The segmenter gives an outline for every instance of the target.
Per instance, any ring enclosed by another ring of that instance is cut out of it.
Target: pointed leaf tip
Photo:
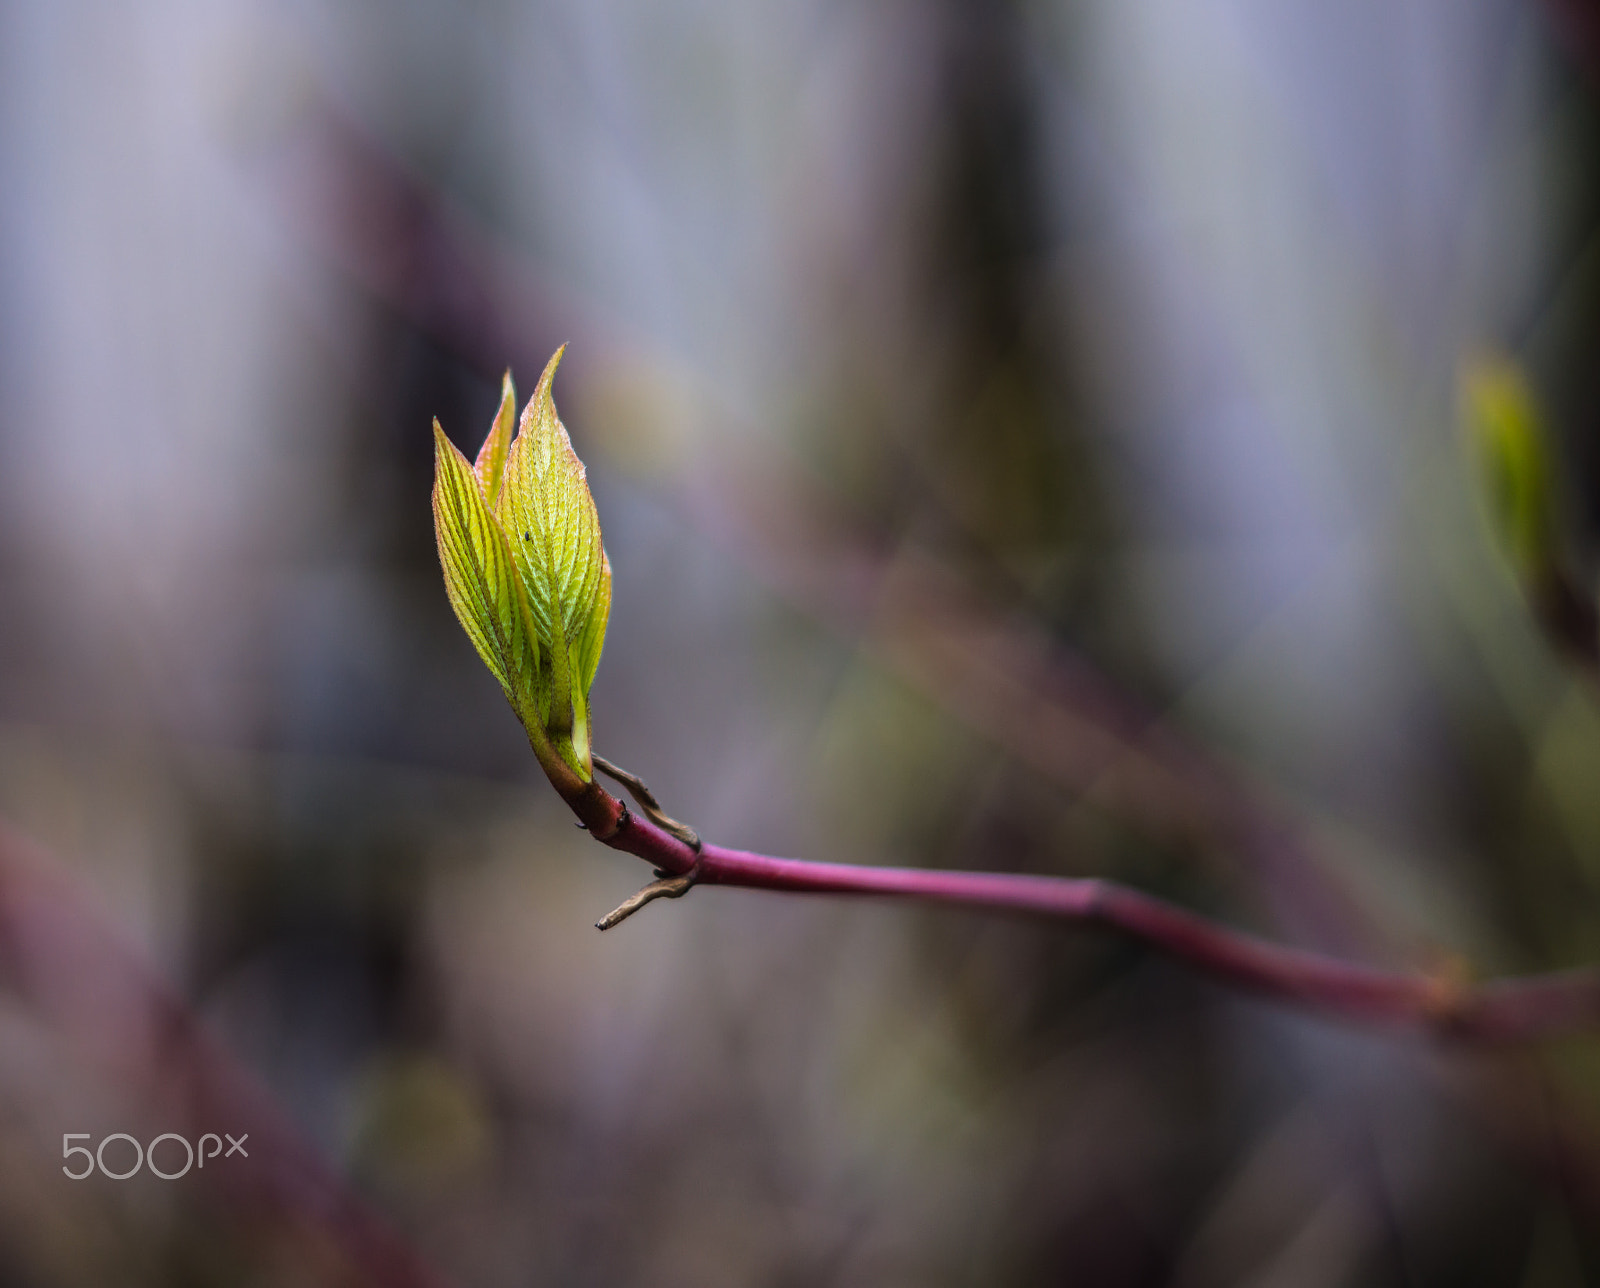
[[[503,377],[500,403],[488,434],[479,452],[473,467],[491,508],[496,501],[502,482],[504,464],[516,425],[516,395],[511,373],[508,368]]]

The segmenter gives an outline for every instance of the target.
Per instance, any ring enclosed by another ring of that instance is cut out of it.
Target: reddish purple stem
[[[706,845],[698,856],[686,845],[630,811],[605,841],[673,875],[694,874],[695,883],[803,893],[875,895],[1095,923],[1117,930],[1218,979],[1289,1003],[1359,1022],[1420,1028],[1445,1036],[1491,1042],[1524,1041],[1600,1026],[1600,970],[1586,969],[1469,985],[1450,975],[1384,970],[1281,945],[1232,929],[1115,882],[1032,875],[859,866],[788,859]]]

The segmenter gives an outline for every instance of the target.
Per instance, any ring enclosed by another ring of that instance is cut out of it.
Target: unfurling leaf
[[[501,403],[488,437],[471,468],[440,431],[435,497],[436,526],[448,594],[470,638],[503,686],[542,760],[551,751],[587,781],[592,777],[588,697],[603,645],[611,594],[611,573],[585,471],[555,410],[551,385],[566,346],[551,358],[512,438],[515,396],[509,372],[504,379]]]
[[[1546,437],[1532,393],[1517,365],[1502,357],[1479,358],[1467,368],[1462,382],[1468,427],[1481,466],[1485,496],[1495,534],[1524,582],[1534,586],[1548,581],[1556,562],[1556,532],[1553,476]]]
[[[538,669],[539,653],[523,588],[506,540],[486,500],[478,477],[435,420],[436,470],[433,501],[436,535],[448,598],[469,638],[516,707],[520,695],[529,692]]]
[[[597,513],[586,482],[586,472],[554,407],[551,384],[565,350],[564,346],[550,359],[522,416],[518,434],[509,451],[496,510],[523,581],[540,638],[549,653],[548,688],[541,686],[540,709],[557,749],[587,777],[590,765],[587,693],[598,658],[609,607],[610,579]],[[598,615],[598,635],[590,632]]]

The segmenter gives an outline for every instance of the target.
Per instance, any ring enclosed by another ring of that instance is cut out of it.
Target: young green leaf
[[[602,547],[599,585],[594,598],[594,607],[579,634],[574,646],[573,655],[581,689],[586,693],[592,685],[603,647],[608,620],[612,586],[612,575],[608,557]]]
[[[520,715],[531,706],[539,664],[539,650],[523,588],[504,535],[487,503],[477,474],[435,421],[436,467],[433,503],[437,543],[448,597],[466,633]]]
[[[507,455],[495,513],[507,538],[545,654],[540,676],[539,706],[552,740],[585,779],[590,776],[587,695],[600,656],[609,609],[611,578],[596,511],[583,468],[553,402],[552,383],[566,346],[551,358],[521,418],[520,430]]]

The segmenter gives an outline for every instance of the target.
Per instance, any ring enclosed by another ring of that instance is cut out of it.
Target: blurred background
[[[726,845],[853,862],[1106,875],[1282,941],[1457,979],[1600,961],[1600,705],[1542,634],[1489,530],[1460,428],[1458,373],[1481,351],[1520,363],[1552,429],[1572,575],[1590,586],[1600,495],[1600,14],[1587,0],[1172,0],[586,3],[9,2],[0,30],[0,1283],[614,1285],[1556,1285],[1600,1283],[1600,1045],[1586,1037],[1491,1052],[1346,1026],[1228,991],[1107,933],[950,911],[706,889],[597,935],[591,923],[649,875],[576,831],[445,601],[431,529],[432,417],[475,452],[509,365],[525,398],[554,347],[572,342],[554,392],[592,481],[616,578],[609,639],[592,697],[598,751],[646,778],[670,811]],[[63,1177],[58,1137],[251,1131],[250,1151],[173,1180]]]

